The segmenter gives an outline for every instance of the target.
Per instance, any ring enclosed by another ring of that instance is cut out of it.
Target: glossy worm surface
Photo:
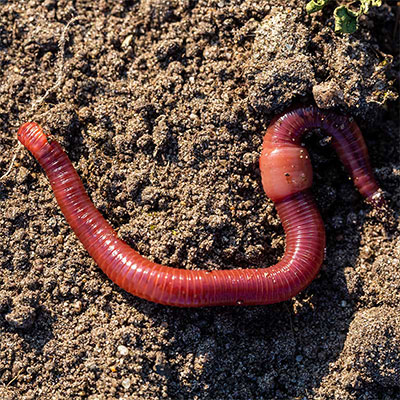
[[[358,126],[350,119],[336,114],[323,112],[317,108],[310,106],[292,110],[274,119],[266,132],[260,162],[262,181],[265,192],[274,202],[286,233],[286,248],[283,258],[276,264],[267,268],[208,271],[186,270],[164,266],[147,260],[117,237],[116,233],[91,202],[78,175],[65,152],[56,141],[49,142],[39,125],[31,122],[24,124],[18,131],[18,139],[36,158],[47,174],[59,205],[68,222],[85,248],[108,277],[122,288],[136,296],[155,302],[172,306],[191,307],[225,305],[250,305],[275,303],[289,299],[306,287],[316,276],[323,261],[325,245],[325,232],[323,222],[311,195],[312,169],[307,151],[301,144],[301,137],[307,129],[320,128],[332,137],[332,143],[362,195],[375,206],[380,206],[384,201],[380,190],[374,180],[368,158],[366,146]]]

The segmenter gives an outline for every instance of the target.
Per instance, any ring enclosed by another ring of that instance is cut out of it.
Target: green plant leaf
[[[307,3],[306,8],[307,13],[310,14],[318,11],[322,9],[330,0],[312,0]],[[373,1],[375,0],[371,0]]]
[[[350,34],[355,32],[358,27],[358,18],[359,14],[352,11],[345,6],[339,6],[334,10],[335,24],[335,32],[346,33]]]
[[[345,33],[349,34],[353,33],[357,30],[358,26],[358,19],[360,15],[368,13],[371,7],[380,7],[382,4],[382,0],[359,0],[359,7],[357,11],[353,11],[349,8],[343,5],[338,7],[334,10],[335,24],[335,32]],[[310,0],[306,5],[306,10],[308,14],[316,12],[324,8],[328,4],[330,0]]]
[[[367,14],[369,11],[370,7],[375,6],[379,7],[382,5],[382,1],[380,0],[361,0],[360,11],[360,13]]]

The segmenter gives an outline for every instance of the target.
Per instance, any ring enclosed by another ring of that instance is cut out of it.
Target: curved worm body
[[[155,302],[172,306],[191,307],[226,305],[250,305],[275,303],[289,299],[301,291],[316,277],[324,258],[325,234],[323,222],[311,195],[312,169],[307,151],[300,143],[301,135],[308,129],[321,128],[331,136],[333,145],[362,195],[372,204],[379,206],[383,204],[382,194],[372,175],[365,144],[358,126],[348,118],[332,113],[325,113],[314,106],[295,109],[273,120],[265,135],[260,162],[262,181],[265,192],[274,202],[286,234],[286,247],[284,255],[280,262],[267,268],[208,271],[187,270],[168,267],[149,261],[117,237],[116,233],[91,202],[78,175],[65,152],[56,141],[49,142],[42,130],[36,123],[25,123],[18,131],[18,139],[36,158],[47,174],[59,205],[68,222],[85,248],[108,277],[119,286],[134,295]]]

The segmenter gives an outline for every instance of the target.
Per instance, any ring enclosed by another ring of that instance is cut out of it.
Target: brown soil
[[[398,103],[388,101],[399,77],[397,40],[399,11],[386,5],[362,18],[360,30],[350,37],[333,34],[332,6],[311,17],[304,14],[305,1],[150,0],[132,1],[15,1],[0,1],[0,171],[6,171],[16,145],[15,133],[19,125],[33,118],[64,145],[95,203],[124,239],[148,258],[174,267],[212,269],[269,265],[277,261],[284,251],[284,235],[272,203],[263,195],[257,163],[264,130],[274,114],[297,102],[310,102],[354,115],[364,132],[375,173],[387,195],[391,211],[390,219],[378,215],[360,198],[329,145],[317,133],[307,138],[314,165],[314,192],[327,228],[327,255],[319,277],[294,300],[271,306],[176,309],[151,303],[125,293],[105,277],[84,250],[61,215],[43,171],[25,150],[20,151],[11,174],[0,182],[0,399],[330,399],[351,400],[400,399],[400,238],[395,221],[400,208],[400,160]],[[57,82],[60,34],[74,15],[82,18],[71,25],[66,41],[62,85],[38,105],[37,101]]]

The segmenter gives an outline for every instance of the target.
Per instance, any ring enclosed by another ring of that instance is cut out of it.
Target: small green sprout
[[[330,0],[311,0],[308,4],[307,2],[306,9],[307,13],[310,14],[319,11],[325,7],[325,5],[327,5]]]
[[[352,34],[358,29],[358,21],[359,17],[363,14],[367,14],[372,6],[376,6],[378,7],[382,5],[382,0],[360,0],[360,4],[359,9],[355,11],[351,10],[348,6],[342,5],[338,7],[334,10],[335,24],[335,32]],[[330,0],[312,0],[307,3],[306,8],[307,13],[310,14],[319,11],[325,7]]]

